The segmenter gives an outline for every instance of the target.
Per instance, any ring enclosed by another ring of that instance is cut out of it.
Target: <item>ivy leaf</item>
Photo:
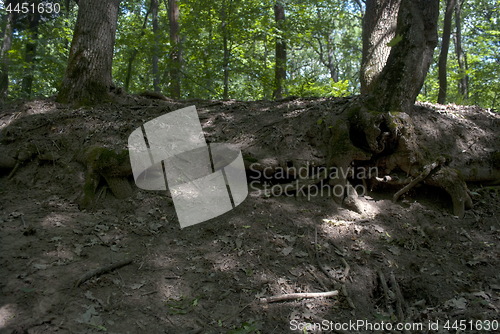
[[[392,47],[396,45],[401,41],[403,40],[403,39],[402,35],[399,34],[397,35],[388,43],[387,42],[387,46]]]

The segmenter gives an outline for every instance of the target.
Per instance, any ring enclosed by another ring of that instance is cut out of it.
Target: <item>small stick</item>
[[[337,296],[339,292],[337,291],[339,290],[335,290],[326,292],[306,293],[294,293],[281,295],[273,296],[266,298],[261,298],[260,301],[262,303],[269,303],[281,301],[298,299],[303,298],[311,298],[328,297]]]
[[[381,285],[384,293],[384,297],[387,309],[392,313],[391,301],[390,298],[389,289],[387,283],[385,279],[385,275],[381,272],[383,271],[378,270],[378,274]]]
[[[441,165],[446,161],[443,157],[440,157],[433,163],[424,167],[424,170],[414,179],[407,185],[398,191],[393,197],[393,202],[397,202],[400,196],[407,192],[411,189],[421,181],[425,179],[430,173],[433,170],[437,167]]]
[[[352,300],[349,296],[348,291],[347,293],[347,288],[345,284],[344,283],[341,287],[343,294],[347,301],[349,305],[353,310],[356,309],[356,308]]]
[[[146,296],[152,294],[157,293],[157,291],[150,291],[148,292],[142,293],[141,296]]]
[[[324,290],[328,290],[328,289],[321,279],[318,277],[310,267],[307,268],[307,269],[312,276],[314,277]]]
[[[350,267],[346,260],[343,258],[341,258],[341,260],[343,263],[345,267],[341,281],[344,282],[346,281],[349,275],[350,269]]]
[[[17,161],[14,167],[10,173],[7,178],[8,180],[12,179],[12,178],[17,171],[20,165],[20,163],[21,162]]]
[[[396,280],[393,272],[392,271],[390,275],[390,279],[392,286],[393,286],[396,297],[396,308],[398,316],[400,322],[404,322],[404,315],[403,311],[404,303],[404,299],[400,290],[399,285]]]
[[[74,286],[77,287],[79,286],[86,281],[91,278],[114,270],[122,267],[131,263],[132,263],[132,259],[129,259],[105,266],[102,267],[88,272],[83,275],[75,282]]]

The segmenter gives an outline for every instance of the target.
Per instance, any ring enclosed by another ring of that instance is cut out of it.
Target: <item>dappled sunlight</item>
[[[74,218],[70,216],[67,214],[52,212],[52,213],[48,214],[40,221],[40,225],[46,228],[50,228],[67,227],[67,225],[74,225],[75,223]]]
[[[4,328],[8,326],[9,324],[15,320],[17,312],[18,312],[17,308],[15,304],[5,304],[1,306],[0,307],[0,331]]]

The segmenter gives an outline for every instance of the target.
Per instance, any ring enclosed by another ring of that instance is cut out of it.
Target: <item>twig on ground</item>
[[[282,301],[298,299],[305,298],[309,298],[330,297],[337,296],[339,292],[337,291],[339,290],[334,290],[332,291],[325,292],[305,293],[294,293],[281,295],[273,296],[266,298],[262,298],[261,297],[260,302],[265,303],[269,303]]]
[[[424,170],[414,179],[407,185],[398,191],[393,197],[393,202],[397,202],[400,196],[407,192],[420,182],[426,178],[430,173],[433,170],[437,167],[441,165],[446,161],[443,157],[440,157],[433,163],[424,167]]]
[[[131,263],[132,263],[132,259],[129,259],[105,266],[102,267],[88,272],[83,275],[76,281],[75,282],[74,286],[77,287],[89,279],[95,276],[101,275],[105,273],[109,272],[122,267]]]
[[[341,258],[341,260],[343,263],[345,267],[341,281],[344,282],[346,281],[349,275],[350,269],[350,267],[346,260],[343,258]]]
[[[321,262],[319,258],[317,243],[317,228],[315,228],[315,242],[314,246],[315,250],[315,255],[318,266],[320,269],[326,276],[327,277],[331,279],[335,282],[338,282],[338,279],[329,273],[324,267]]]
[[[21,162],[17,161],[14,167],[10,173],[9,174],[7,178],[8,180],[12,179],[12,178],[19,168],[20,164],[20,163]]]
[[[399,285],[396,280],[393,272],[391,272],[390,276],[391,284],[393,287],[396,297],[396,308],[398,317],[400,322],[404,322],[405,318],[403,309],[405,304],[404,299],[400,290]]]
[[[309,272],[316,280],[321,286],[324,290],[329,290],[324,283],[316,274],[309,266],[307,269]]]
[[[341,288],[342,292],[348,303],[351,308],[354,309],[356,308],[353,302],[348,293],[347,288],[345,283],[349,275],[350,270],[350,266],[344,258],[341,258],[342,261],[344,265],[343,277],[339,280],[342,282]]]
[[[379,277],[380,282],[383,290],[385,302],[387,308],[390,313],[392,313],[392,310],[391,301],[389,289],[386,281],[385,276],[382,272],[383,271],[378,270],[377,272]]]
[[[341,288],[342,290],[342,292],[347,301],[349,305],[353,310],[357,308],[355,306],[347,291],[347,288],[345,284],[342,284]]]

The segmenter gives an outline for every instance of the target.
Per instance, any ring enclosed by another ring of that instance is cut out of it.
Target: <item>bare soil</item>
[[[313,130],[329,112],[341,112],[350,99],[290,99],[277,102],[197,101],[167,101],[138,96],[122,96],[118,102],[91,107],[72,108],[47,99],[3,105],[0,109],[0,310],[0,333],[321,333],[402,333],[395,323],[422,323],[425,328],[405,331],[409,333],[458,333],[456,320],[467,320],[465,333],[485,333],[479,329],[500,320],[500,204],[498,186],[487,185],[479,178],[469,185],[475,206],[461,220],[454,216],[450,196],[441,189],[423,185],[413,188],[396,203],[391,200],[396,188],[380,187],[360,197],[362,211],[356,212],[339,206],[328,196],[262,196],[252,189],[247,199],[232,211],[206,222],[180,230],[172,201],[167,192],[143,191],[134,186],[132,197],[117,200],[105,184],[100,184],[97,203],[86,210],[80,207],[87,166],[80,159],[85,149],[93,145],[119,150],[126,149],[128,135],[143,123],[167,112],[191,105],[197,106],[207,141],[235,143],[247,157],[275,166],[299,161],[325,164],[325,154],[315,142]],[[439,144],[443,129],[462,122],[467,128],[467,139],[478,138],[469,148],[490,155],[498,153],[499,116],[475,107],[422,105],[415,111],[426,125],[421,133],[434,134]],[[337,296],[264,303],[261,298],[292,293],[335,291]],[[392,323],[392,330],[371,330],[365,327],[338,327],[363,319],[369,324]],[[80,281],[85,273],[125,260],[133,262]],[[449,132],[456,148],[462,150],[463,136]],[[332,326],[330,331],[305,326],[314,323]],[[439,323],[439,329],[427,330],[428,322]]]

